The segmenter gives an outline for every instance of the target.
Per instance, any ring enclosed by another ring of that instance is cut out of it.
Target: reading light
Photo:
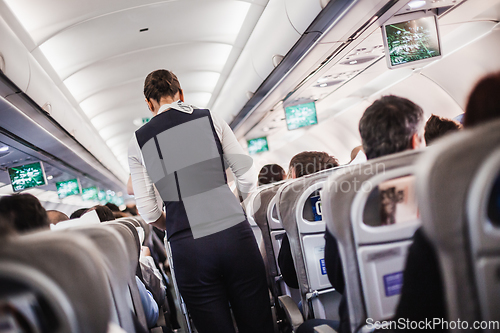
[[[352,60],[354,61],[351,61],[348,63],[352,65],[357,63],[357,60]]]
[[[329,85],[327,83],[323,83],[318,86],[320,87],[326,87]]]
[[[0,152],[3,152],[8,151],[9,147],[7,146],[2,147],[0,148]]]
[[[47,180],[52,180],[53,178],[52,174],[51,176],[50,174],[48,177],[47,175]]]
[[[410,2],[409,1],[408,6],[412,9],[414,9],[419,8],[427,4],[425,0],[415,0]]]

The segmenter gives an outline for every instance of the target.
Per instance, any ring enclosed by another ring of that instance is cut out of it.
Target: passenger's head
[[[462,126],[458,123],[452,120],[440,117],[435,115],[431,115],[431,116],[428,120],[425,125],[425,132],[424,136],[425,136],[426,145],[428,145],[433,141],[438,138],[443,136],[448,133],[459,130]]]
[[[463,121],[464,127],[470,127],[496,118],[500,118],[500,72],[491,74],[481,79],[473,89],[469,97]]]
[[[260,185],[269,184],[271,183],[280,181],[286,178],[286,174],[283,168],[277,164],[268,164],[264,166],[263,166],[260,171],[258,177],[258,184]]]
[[[89,208],[81,208],[75,211],[70,215],[70,219],[80,218],[84,213],[88,211]]]
[[[288,178],[297,178],[323,170],[336,167],[339,165],[338,160],[334,157],[329,155],[325,152],[309,151],[305,151],[307,152],[302,152],[294,156],[291,160],[289,165]]]
[[[116,212],[120,212],[120,210],[118,206],[117,205],[110,202],[106,203],[105,206],[109,208],[111,211]]]
[[[363,147],[364,146],[360,145],[352,149],[351,153],[350,155],[351,159],[349,163],[353,161],[357,156],[360,151],[362,151]]]
[[[56,224],[59,222],[69,220],[69,217],[65,214],[59,211],[55,210],[49,210],[45,213],[47,213],[47,215],[49,222],[50,223],[55,225]]]
[[[16,194],[2,197],[0,200],[0,219],[4,220],[14,228],[18,232],[26,232],[38,229],[49,229],[49,223],[45,209],[42,206],[40,202],[35,196],[25,193],[27,194]]]
[[[149,105],[150,109],[154,114],[154,106],[158,106],[162,98],[171,97],[174,101],[178,99],[183,100],[183,93],[178,79],[175,74],[170,71],[164,69],[160,69],[152,72],[146,77],[144,85],[144,94],[146,101]]]
[[[425,146],[424,129],[424,118],[423,111],[419,106],[407,99],[390,95],[379,99],[366,109],[359,123],[359,129],[363,145],[363,149],[368,159],[379,157],[386,155],[403,151],[409,149],[414,149]]]
[[[101,205],[97,205],[87,209],[86,213],[95,210],[99,218],[100,222],[103,222],[115,220],[115,217],[112,211],[108,207]]]

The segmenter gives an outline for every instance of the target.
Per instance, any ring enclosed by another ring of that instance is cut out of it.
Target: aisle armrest
[[[287,295],[278,296],[279,302],[285,313],[289,322],[292,328],[294,332],[304,321],[302,314],[298,308],[298,307],[291,297]]]

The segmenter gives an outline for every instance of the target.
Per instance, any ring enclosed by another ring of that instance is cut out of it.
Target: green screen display
[[[390,59],[391,64],[394,66],[416,61],[434,57],[441,55],[436,23],[434,16],[429,16],[413,20],[406,21],[399,23],[386,25],[385,29]]]
[[[57,193],[59,198],[64,198],[68,196],[80,194],[80,188],[79,184],[78,179],[71,179],[71,180],[60,182],[56,182]]]
[[[40,186],[46,185],[47,183],[44,172],[43,166],[41,162],[34,163],[13,167],[8,169],[9,174],[13,191],[21,191],[25,189]]]
[[[252,139],[247,141],[249,154],[251,155],[267,151],[269,151],[268,143],[266,137],[259,137],[261,138]]]
[[[85,200],[90,200],[97,201],[99,197],[99,192],[97,187],[91,187],[87,188],[83,188],[82,191],[82,199]]]
[[[288,130],[296,129],[302,127],[313,125],[318,123],[317,118],[315,104],[314,102],[307,103],[288,107],[285,108],[285,113]]]

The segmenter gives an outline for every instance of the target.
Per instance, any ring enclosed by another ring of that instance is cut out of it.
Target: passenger
[[[264,264],[252,231],[240,205],[227,185],[222,160],[223,155],[236,176],[240,192],[248,193],[255,188],[256,178],[251,168],[251,159],[245,154],[228,125],[206,109],[197,109],[183,102],[184,96],[177,77],[168,70],[157,70],[147,76],[144,87],[144,94],[153,118],[136,132],[129,146],[129,162],[136,202],[140,214],[147,222],[167,231],[175,267],[175,273],[179,289],[198,332],[236,332],[229,307],[230,303],[239,333],[274,332]],[[166,215],[161,211],[164,203],[166,207]],[[201,180],[193,183],[193,179]]]
[[[284,179],[286,179],[286,174],[283,168],[277,164],[267,164],[261,168],[258,178],[258,183],[259,187],[261,185],[268,184],[280,181]]]
[[[130,216],[130,215],[120,211],[120,208],[115,204],[109,202],[104,205],[107,207],[111,210],[115,218],[118,218]]]
[[[297,178],[323,170],[336,167],[339,165],[338,160],[334,157],[329,155],[325,152],[307,151],[295,155],[291,160],[289,166],[288,178]],[[286,284],[291,288],[299,289],[296,271],[294,265],[289,240],[286,234],[283,238],[278,257],[278,262],[282,276]]]
[[[456,131],[462,128],[461,124],[452,120],[440,117],[435,115],[431,115],[431,117],[427,121],[425,127],[425,136],[426,144],[429,145],[433,141],[438,138],[448,133]]]
[[[500,118],[500,72],[488,75],[480,80],[470,94],[463,120],[464,127],[468,128],[491,120]]]
[[[366,162],[367,160],[366,156],[363,151],[362,146],[362,145],[355,147],[351,152],[351,159],[349,163],[347,163],[351,165],[360,164]]]
[[[103,222],[115,220],[115,217],[112,212],[111,209],[106,206],[100,205],[96,205],[86,210],[84,214],[81,215],[83,215],[88,212],[95,210],[96,211],[100,221]]]
[[[0,219],[3,219],[6,223],[10,225],[19,233],[23,233],[36,230],[48,229],[50,224],[45,210],[38,199],[30,194],[24,193],[22,194],[14,194],[9,196],[5,196],[0,199]]]
[[[55,225],[59,222],[69,220],[69,217],[65,214],[59,211],[55,210],[49,210],[47,211],[46,211],[48,219],[50,223]]]
[[[70,219],[80,218],[89,208],[81,208],[75,211],[70,215]]]
[[[147,290],[143,282],[136,276],[135,277],[144,311],[148,328],[152,328],[155,327],[158,320],[159,314],[158,303],[154,300],[153,296],[149,290]]]
[[[379,99],[366,109],[359,123],[359,129],[363,145],[363,149],[368,159],[376,158],[410,149],[425,147],[424,128],[424,116],[423,111],[419,106],[405,98],[389,95]],[[347,299],[344,289],[345,285],[342,264],[336,239],[327,231],[325,235],[325,261],[328,277],[333,287],[343,295],[339,307],[340,324],[339,333],[350,332]]]
[[[415,233],[412,244],[409,249],[408,256],[403,276],[404,283],[402,288],[401,297],[396,312],[395,319],[402,318],[418,321],[435,318],[443,318],[447,321],[446,307],[443,282],[435,248],[424,233],[421,227]],[[470,95],[464,117],[464,127],[468,128],[496,119],[500,119],[500,72],[486,76],[477,83]]]
[[[122,212],[129,214],[132,216],[136,216],[138,215],[137,208],[135,204],[127,204],[125,209]]]

